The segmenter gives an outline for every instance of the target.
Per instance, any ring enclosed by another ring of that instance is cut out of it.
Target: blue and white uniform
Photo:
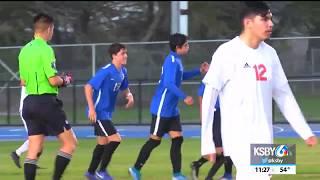
[[[186,97],[186,95],[180,88],[182,81],[189,79],[195,76],[200,75],[200,70],[199,68],[189,71],[184,72],[183,63],[182,65],[181,56],[176,53],[177,52],[170,51],[169,55],[165,58],[159,83],[156,89],[156,91],[152,99],[151,106],[150,110],[152,115],[152,121],[151,126],[150,133],[156,135],[160,137],[169,131],[181,131],[181,128],[178,105],[179,100],[184,100]],[[167,122],[161,122],[165,120]]]
[[[128,84],[127,71],[125,67],[123,67],[119,70],[112,64],[108,64],[100,69],[95,76],[91,78],[88,82],[93,88],[93,100],[97,117],[97,125],[100,127],[95,127],[95,135],[103,135],[107,136],[116,133],[114,128],[110,129],[111,133],[112,134],[108,133],[107,125],[103,124],[110,124],[113,126],[111,122],[112,118],[112,114],[115,108],[116,99],[119,92],[128,88]],[[87,117],[88,115],[88,106],[87,108]]]
[[[179,115],[179,110],[177,106],[179,99],[183,101],[186,97],[185,93],[180,89],[181,84],[182,80],[186,80],[198,75],[200,75],[200,70],[199,68],[189,71],[184,72],[183,65],[181,61],[181,56],[174,52],[170,50],[170,54],[166,57],[162,68],[162,72],[158,86],[154,95],[152,99],[151,106],[151,113],[158,116],[163,117],[171,117]]]

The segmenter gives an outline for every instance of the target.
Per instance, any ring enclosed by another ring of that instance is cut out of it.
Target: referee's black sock
[[[72,155],[61,151],[59,151],[56,157],[55,163],[55,167],[54,171],[53,180],[60,180],[64,171],[69,163],[72,157]]]
[[[173,173],[180,173],[181,171],[181,146],[183,142],[183,137],[181,136],[179,137],[173,138],[172,141],[170,152],[170,156],[173,169]]]
[[[106,169],[108,165],[111,160],[112,155],[118,146],[119,146],[120,142],[112,141],[111,142],[106,145],[105,145],[101,161],[100,167],[100,171],[106,171]]]
[[[223,164],[225,160],[224,156],[223,155],[222,153],[221,155],[217,155],[216,160],[216,161],[209,171],[207,176],[206,179],[207,180],[209,180],[213,178],[213,177],[219,169]]]
[[[146,143],[145,143],[141,149],[138,157],[135,163],[134,167],[139,170],[141,170],[141,169],[145,163],[148,159],[153,149],[160,145],[161,141],[162,140],[157,140],[150,138],[149,139]]]
[[[225,159],[224,168],[225,166],[225,173],[228,174],[232,174],[232,169],[233,163],[230,157],[231,156],[226,156]]]
[[[89,173],[94,174],[101,160],[101,157],[104,149],[104,145],[97,144],[93,152],[91,162],[89,166],[88,171]]]
[[[25,180],[34,180],[36,175],[37,164],[37,160],[33,159],[27,159],[29,158],[25,159],[24,166],[24,172]]]

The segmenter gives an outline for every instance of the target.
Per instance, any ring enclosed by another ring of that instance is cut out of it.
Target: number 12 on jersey
[[[267,70],[264,64],[258,64],[260,65],[255,65],[253,66],[255,70],[256,76],[256,80],[259,81],[265,81],[267,80],[267,76],[266,78],[265,74]]]

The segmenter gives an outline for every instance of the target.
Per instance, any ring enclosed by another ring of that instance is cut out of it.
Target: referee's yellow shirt
[[[37,37],[31,41],[22,48],[19,55],[19,68],[20,78],[25,81],[26,91],[28,95],[39,95],[47,93],[54,94],[58,94],[58,87],[52,86],[49,82],[48,78],[55,76],[57,72],[55,64],[55,57],[53,49],[48,45],[46,41],[39,37]]]

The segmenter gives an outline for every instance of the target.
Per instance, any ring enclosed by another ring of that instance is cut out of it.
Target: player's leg
[[[223,148],[219,147],[217,148],[216,149],[217,154],[216,156],[216,160],[215,162],[210,169],[205,179],[206,180],[212,180],[214,176],[215,176],[217,172],[224,163],[225,159],[223,155],[222,150],[218,150],[218,149],[222,149]]]
[[[169,127],[169,134],[171,138],[172,141],[170,151],[170,155],[173,171],[173,175],[172,179],[182,180],[187,178],[181,173],[181,162],[182,164],[181,155],[181,147],[183,142],[182,129],[179,116],[177,116],[167,121],[169,121],[170,122]]]
[[[45,123],[43,118],[42,117],[41,112],[39,112],[41,105],[38,101],[38,97],[31,96],[27,96],[24,102],[25,102],[23,108],[23,117],[25,120],[27,126],[28,138],[29,142],[28,151],[24,164],[24,175],[26,180],[33,180],[35,179],[37,166],[38,154],[42,149],[44,138],[45,133],[46,135],[46,130],[44,124]]]
[[[225,156],[224,166],[225,170],[225,172],[222,178],[224,178],[226,180],[232,180],[232,169],[233,163],[230,157],[229,156]]]
[[[162,136],[164,135],[165,131],[164,129],[165,125],[166,122],[161,120],[160,117],[154,116],[153,114],[150,130],[150,136],[149,138],[142,147],[140,151],[136,161],[133,167],[130,167],[129,170],[130,175],[132,176],[134,180],[139,180],[141,175],[140,172],[140,171],[150,156],[150,155],[154,148],[155,148],[160,145]]]
[[[15,150],[16,151],[11,152],[11,157],[15,164],[18,168],[21,168],[20,161],[20,156],[25,152],[28,150],[29,142],[29,140],[26,140],[20,147]],[[24,125],[24,127],[26,131],[27,132],[28,132],[26,123],[22,115],[22,110],[19,110],[20,113],[20,117]]]
[[[11,152],[11,157],[15,164],[18,168],[21,168],[20,161],[20,157],[22,154],[23,153],[27,151],[28,149],[29,144],[29,140],[26,140],[21,146],[14,151]]]
[[[96,174],[99,178],[104,179],[112,179],[107,170],[107,167],[111,160],[113,154],[119,145],[121,141],[121,137],[119,133],[117,131],[112,122],[112,121],[107,120],[105,121],[98,121],[99,125],[104,128],[104,132],[108,139],[108,144],[105,145],[101,160],[100,167],[99,171]]]
[[[94,150],[93,149],[92,157],[88,170],[85,174],[85,177],[86,175],[87,179],[92,180],[96,179],[95,176],[95,172],[98,167],[99,163],[100,165],[101,160],[105,145],[108,143],[108,139],[106,135],[104,134],[103,130],[99,125],[98,121],[96,121],[96,123],[94,125],[94,134],[96,135],[97,139],[97,143]]]
[[[53,180],[57,180],[61,178],[70,161],[72,157],[72,155],[76,148],[77,144],[77,139],[72,129],[70,124],[68,123],[67,118],[65,113],[62,109],[62,101],[61,101],[55,97],[51,97],[47,98],[50,99],[52,103],[52,106],[48,109],[46,117],[47,123],[46,122],[46,127],[48,131],[48,135],[53,135],[58,137],[60,143],[60,147],[55,159],[54,171],[53,176]]]
[[[191,174],[192,180],[197,180],[199,175],[199,171],[201,166],[208,161],[207,159],[201,156],[198,160],[191,162],[190,166],[191,170]]]
[[[28,180],[34,180],[36,175],[37,163],[38,159],[37,155],[39,151],[41,151],[43,144],[44,139],[44,135],[30,135],[28,139],[29,139],[29,145],[28,149],[29,149],[25,160],[24,163],[24,169],[25,179]]]
[[[216,161],[211,168],[208,173],[206,179],[207,180],[213,179],[213,178],[219,169],[224,163],[225,162],[225,158],[223,154],[223,150],[222,145],[223,145],[221,135],[221,121],[220,110],[218,107],[214,113],[214,120],[212,132],[213,134],[213,140],[215,144],[216,148],[216,153],[217,153],[216,157]]]
[[[56,180],[61,179],[63,173],[67,167],[70,161],[71,161],[72,155],[76,148],[77,144],[77,140],[74,133],[72,129],[65,130],[65,131],[61,133],[57,136],[60,142],[60,148],[56,156],[55,163],[55,167],[53,176],[53,180]]]

